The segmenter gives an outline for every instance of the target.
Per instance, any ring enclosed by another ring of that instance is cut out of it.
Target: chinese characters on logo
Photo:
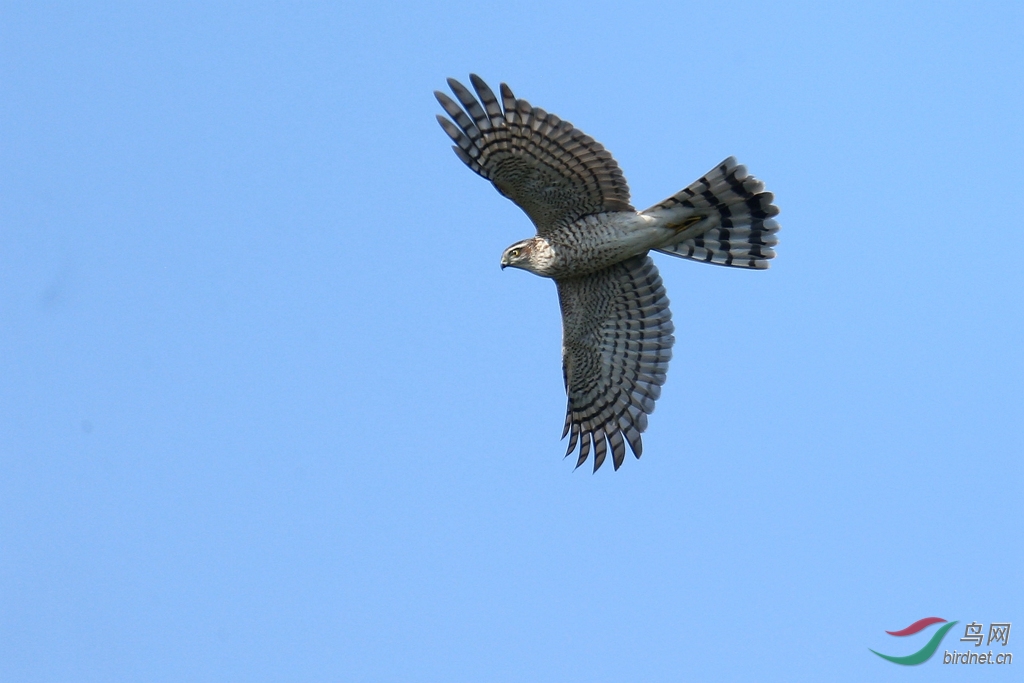
[[[1007,622],[1008,623],[994,623],[990,624],[990,627],[987,644],[990,644],[994,641],[1000,643],[1004,646],[1008,646],[1008,642],[1011,624]]]
[[[988,637],[986,645],[990,644],[994,641],[1007,647],[1011,624],[1009,623],[1000,623],[992,622],[990,626]],[[984,639],[983,632],[983,625],[976,622],[972,622],[966,625],[964,637],[960,638],[961,641],[974,642],[975,647],[979,647]]]
[[[972,622],[965,627],[965,636],[960,639],[962,641],[974,642],[975,646],[976,647],[980,646],[983,640],[982,629],[983,631],[983,625],[976,622]]]

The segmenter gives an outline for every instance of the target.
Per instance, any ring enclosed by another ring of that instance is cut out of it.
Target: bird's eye
[[[520,253],[520,249],[512,249],[510,252],[510,256],[514,258],[518,257]]]

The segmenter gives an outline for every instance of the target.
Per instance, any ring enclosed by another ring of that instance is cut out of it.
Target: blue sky
[[[1024,11],[1019,3],[547,3],[455,5],[359,2],[320,4],[2,4],[0,30],[0,676],[4,681],[822,681],[1011,680],[1024,659],[1015,629],[1005,651],[1021,651],[1010,667],[943,666],[942,649],[962,648],[957,625],[929,663],[901,668],[869,653],[910,654],[937,628],[902,639],[885,635],[923,617],[1024,626],[1024,429],[1024,280],[1016,246],[1024,181]],[[594,474],[563,459],[559,312],[551,282],[497,266],[504,247],[533,233],[527,217],[457,161],[436,121],[432,91],[473,71],[575,124],[615,153],[640,208],[664,199],[731,154],[767,183],[782,211],[779,253],[769,272],[744,272],[657,256],[674,312],[677,342],[667,384],[644,440],[644,457]]]

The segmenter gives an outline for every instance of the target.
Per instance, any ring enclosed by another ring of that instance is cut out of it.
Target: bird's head
[[[533,246],[533,239],[518,242],[508,247],[501,256],[501,268],[512,267],[522,268],[528,270]]]
[[[501,256],[501,268],[511,267],[523,269],[539,275],[546,275],[545,270],[553,258],[550,246],[544,238],[535,237],[515,243],[508,247]]]

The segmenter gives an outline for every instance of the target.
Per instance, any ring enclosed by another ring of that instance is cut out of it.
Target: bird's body
[[[557,279],[562,279],[584,276],[633,256],[644,253],[661,244],[673,235],[675,231],[663,227],[650,217],[634,212],[612,212],[585,216],[565,226],[560,226],[547,237],[537,237],[527,240],[536,251],[535,258],[519,267],[541,276]]]
[[[773,196],[730,157],[687,188],[641,213],[630,206],[628,186],[616,162],[602,146],[564,121],[515,97],[504,83],[501,87],[502,103],[479,77],[470,75],[479,100],[453,78],[448,81],[462,107],[440,92],[434,92],[450,119],[438,115],[438,120],[455,143],[454,152],[473,170],[493,183],[498,191],[521,207],[536,225],[537,235],[509,246],[502,255],[501,266],[520,268],[556,281],[563,320],[563,371],[568,399],[564,433],[570,437],[567,455],[579,445],[578,467],[593,449],[595,472],[611,449],[616,470],[623,461],[627,442],[638,459],[642,451],[641,433],[660,393],[674,341],[669,303],[658,272],[648,254],[650,250],[720,265],[756,269],[767,269],[778,228]]]

